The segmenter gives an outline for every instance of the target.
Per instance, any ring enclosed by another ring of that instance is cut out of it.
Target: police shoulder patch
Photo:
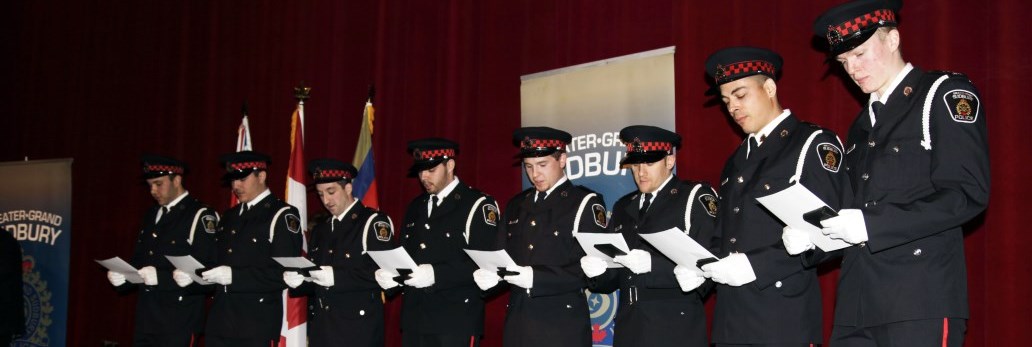
[[[384,221],[380,221],[373,224],[373,229],[375,233],[377,240],[381,241],[386,242],[391,240],[393,236],[393,229],[389,223]]]
[[[301,225],[300,220],[298,216],[292,213],[287,213],[284,218],[286,226],[289,231],[293,233],[297,233],[301,230]]]
[[[208,214],[201,217],[201,222],[206,233],[213,234],[217,231],[217,221],[215,215]]]
[[[605,228],[607,223],[606,211],[605,207],[600,204],[593,204],[591,208],[592,213],[594,218],[594,222],[600,227]]]
[[[711,194],[701,194],[698,198],[699,202],[705,207],[705,212],[712,217],[716,217],[718,210],[718,205],[717,200],[715,196]]]
[[[957,122],[964,123],[974,123],[977,119],[979,103],[978,96],[970,91],[962,89],[956,89],[944,93],[944,101],[952,119]]]
[[[495,205],[491,203],[483,204],[482,210],[484,221],[487,225],[496,226],[499,216],[498,209]]]
[[[819,143],[816,147],[817,156],[823,168],[828,171],[833,172],[838,172],[841,166],[843,155],[842,151],[832,143],[825,142],[823,143]]]

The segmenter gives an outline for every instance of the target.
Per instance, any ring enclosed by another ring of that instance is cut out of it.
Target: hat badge
[[[530,137],[526,137],[523,139],[523,143],[524,147],[534,147],[534,142]]]
[[[313,177],[316,179],[320,179],[323,177],[323,173],[321,168],[319,167],[315,167]]]
[[[422,158],[422,150],[418,148],[414,148],[412,152],[412,155],[414,159],[418,160]]]
[[[833,26],[829,25],[826,37],[830,45],[836,45],[842,42],[843,40],[841,33],[836,29]]]
[[[633,139],[632,143],[632,147],[634,152],[643,152],[643,146],[640,139],[636,137],[636,138]]]
[[[719,64],[716,66],[715,73],[715,78],[719,80],[725,78],[727,73],[726,67],[720,64]]]

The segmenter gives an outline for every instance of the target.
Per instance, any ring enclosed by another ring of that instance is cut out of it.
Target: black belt
[[[626,288],[621,288],[620,293],[620,300],[630,305],[640,301],[663,300],[685,298],[690,294],[683,292],[678,288],[648,288],[631,286]]]

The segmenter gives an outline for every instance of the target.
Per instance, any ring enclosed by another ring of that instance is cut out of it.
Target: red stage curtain
[[[302,80],[314,90],[307,105],[306,151],[311,158],[328,156],[351,160],[368,84],[377,85],[376,151],[382,208],[399,222],[406,204],[421,189],[404,175],[410,160],[404,150],[407,139],[440,135],[460,141],[459,177],[504,202],[519,190],[520,171],[513,164],[509,135],[519,124],[519,76],[666,46],[676,46],[677,131],[685,137],[679,175],[715,182],[724,161],[741,139],[721,108],[708,103],[702,62],[709,53],[726,46],[746,44],[769,47],[781,53],[786,61],[779,95],[783,104],[802,118],[844,133],[864,100],[812,44],[810,26],[817,15],[832,4],[825,1],[599,1],[595,0],[447,1],[378,1],[229,1],[137,2],[133,1],[7,2],[2,7],[0,112],[6,130],[0,138],[0,161],[74,157],[73,236],[69,337],[70,345],[96,345],[102,340],[131,341],[133,299],[116,296],[92,259],[131,254],[140,214],[152,201],[138,182],[138,155],[145,152],[167,153],[190,162],[187,189],[220,210],[228,207],[227,190],[220,185],[217,155],[233,150],[240,105],[248,100],[255,149],[272,154],[271,189],[281,196],[289,147],[289,117],[293,107],[292,88]],[[1032,284],[1020,249],[1032,240],[1023,230],[1021,200],[1032,194],[1025,182],[1030,176],[1024,157],[1028,145],[1020,136],[1021,93],[1032,74],[1027,62],[1030,41],[1021,28],[1032,7],[1023,0],[980,2],[946,0],[907,3],[901,14],[904,57],[923,69],[951,69],[967,73],[980,89],[990,126],[994,189],[990,207],[983,220],[973,222],[966,241],[972,314],[967,336],[967,346],[1018,345],[1032,337],[1027,316],[1032,304],[1024,289]],[[499,346],[505,303],[502,297],[490,302],[485,346]],[[824,274],[826,317],[830,317],[837,270]],[[388,346],[399,346],[396,315],[390,319]]]

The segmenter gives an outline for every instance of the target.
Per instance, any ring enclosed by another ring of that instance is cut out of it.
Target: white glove
[[[591,256],[583,256],[580,261],[581,268],[587,277],[591,278],[596,277],[602,274],[607,270],[608,264],[602,259],[597,257]]]
[[[203,280],[223,285],[230,285],[232,282],[232,269],[228,266],[219,266],[212,269],[206,271],[201,274]]]
[[[518,272],[518,275],[513,275],[505,276],[504,280],[514,285],[527,289],[531,289],[533,286],[533,269],[529,266],[520,266],[510,269],[506,270]]]
[[[391,289],[400,285],[394,280],[395,274],[383,269],[377,269],[374,273],[374,277],[381,288],[385,289]]]
[[[173,279],[179,287],[185,287],[189,285],[194,282],[190,275],[185,272],[178,270],[180,269],[174,269],[172,275]]]
[[[156,272],[156,268],[152,266],[146,266],[138,270],[138,274],[140,275],[143,280],[145,285],[154,286],[158,284],[158,280]]]
[[[868,241],[868,235],[863,214],[859,209],[843,209],[838,212],[838,216],[821,221],[823,227],[822,232],[826,235],[834,239],[839,239],[852,244],[857,244]]]
[[[435,281],[434,271],[432,265],[428,264],[421,264],[416,268],[414,269],[409,279],[405,281],[405,284],[417,288],[424,288],[433,285]]]
[[[622,264],[636,274],[650,273],[652,264],[651,261],[651,256],[649,252],[639,249],[633,249],[626,255],[617,256],[613,258],[615,262]]]
[[[815,248],[814,243],[810,240],[810,236],[806,231],[795,229],[789,226],[785,226],[783,229],[782,240],[785,247],[789,255],[796,255]]]
[[[478,287],[482,290],[487,290],[496,286],[499,282],[501,278],[497,274],[495,271],[490,271],[482,269],[478,269],[473,272],[473,278]]]
[[[751,282],[756,280],[756,276],[746,255],[742,253],[734,253],[716,262],[710,263],[703,266],[701,270],[705,271],[704,276],[711,278],[713,281],[737,287]]]
[[[309,272],[315,284],[325,287],[332,287],[335,283],[333,268],[330,266],[321,266],[319,270],[313,270]]]
[[[126,283],[126,277],[122,274],[117,272],[109,271],[107,273],[107,277],[110,283],[115,287],[120,286]]]
[[[689,292],[697,288],[705,282],[705,278],[686,267],[678,264],[674,269],[673,272],[680,287],[684,292]]]
[[[305,277],[296,271],[285,271],[283,274],[283,279],[287,286],[291,288],[296,288],[301,285],[304,281]]]

